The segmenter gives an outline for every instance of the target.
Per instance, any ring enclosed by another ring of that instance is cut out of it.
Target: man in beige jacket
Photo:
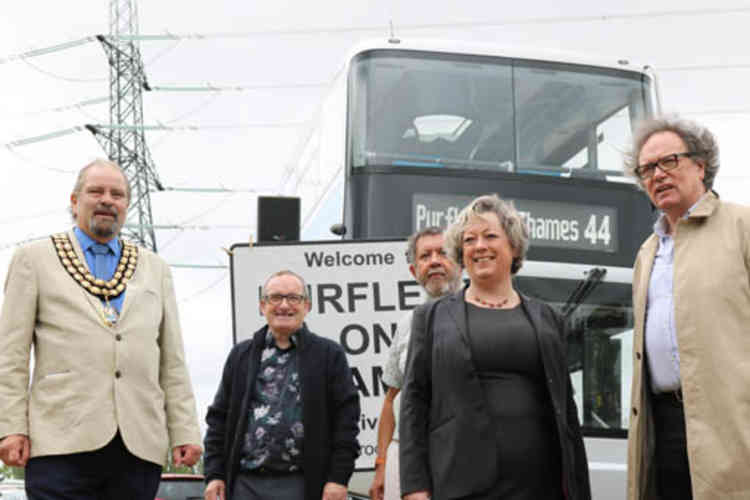
[[[750,372],[750,208],[720,201],[712,186],[719,167],[718,145],[713,135],[702,126],[673,116],[645,122],[636,133],[632,152],[627,165],[660,213],[652,234],[642,246],[636,259],[633,282],[634,326],[633,377],[628,459],[628,500],[750,499],[750,474],[746,473],[750,457],[750,391],[748,384]]]
[[[170,447],[175,464],[195,465],[201,453],[196,407],[186,366],[171,275],[167,264],[153,253],[118,238],[130,200],[130,189],[123,171],[115,164],[99,159],[81,170],[70,198],[75,228],[20,248],[13,257],[7,276],[0,326],[0,459],[7,464],[26,468],[26,488],[30,500],[75,499],[153,499]],[[30,386],[29,364],[32,345],[34,349],[34,368]]]

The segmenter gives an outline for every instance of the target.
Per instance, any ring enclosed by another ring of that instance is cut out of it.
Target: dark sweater
[[[332,482],[347,485],[360,449],[357,439],[360,410],[359,398],[344,351],[339,344],[314,334],[304,324],[300,332],[299,371],[303,404],[304,446],[302,465],[305,479],[305,499],[314,500],[321,498],[325,482]],[[268,325],[255,332],[252,339],[238,343],[231,351],[225,364],[221,381],[213,402],[208,409],[206,420],[208,426],[204,442],[205,450],[204,468],[207,483],[216,478],[225,481],[229,500],[238,472],[243,440],[246,430],[252,393],[248,389],[254,386]]]

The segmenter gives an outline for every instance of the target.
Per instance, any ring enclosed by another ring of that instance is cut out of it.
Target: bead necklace
[[[510,297],[507,297],[501,301],[497,303],[490,302],[483,300],[474,294],[473,299],[480,304],[493,308],[498,309],[502,308],[510,301]]]

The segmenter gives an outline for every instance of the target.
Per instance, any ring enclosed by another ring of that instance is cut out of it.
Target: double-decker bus
[[[555,305],[569,318],[573,333],[569,346],[569,363],[585,438],[595,499],[625,498],[626,437],[629,417],[632,333],[631,270],[636,251],[652,228],[652,209],[647,199],[623,173],[622,156],[637,122],[658,112],[659,98],[654,72],[622,60],[595,60],[548,51],[536,51],[452,42],[390,40],[363,43],[351,51],[322,105],[308,140],[300,151],[298,164],[286,179],[286,194],[301,197],[302,240],[332,239],[331,228],[346,239],[376,239],[402,237],[429,225],[445,226],[475,196],[493,192],[514,203],[528,225],[532,239],[527,261],[515,281],[519,290]],[[353,491],[366,491],[372,474],[353,478]]]

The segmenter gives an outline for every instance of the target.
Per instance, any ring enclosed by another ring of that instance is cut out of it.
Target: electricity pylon
[[[108,58],[110,70],[110,127],[87,125],[87,129],[92,132],[110,159],[121,166],[131,186],[132,191],[129,209],[123,234],[127,237],[154,251],[157,249],[151,208],[150,191],[163,190],[146,143],[143,122],[142,92],[149,89],[138,44],[138,21],[136,0],[110,0],[110,36],[98,35],[97,39],[102,45]]]

